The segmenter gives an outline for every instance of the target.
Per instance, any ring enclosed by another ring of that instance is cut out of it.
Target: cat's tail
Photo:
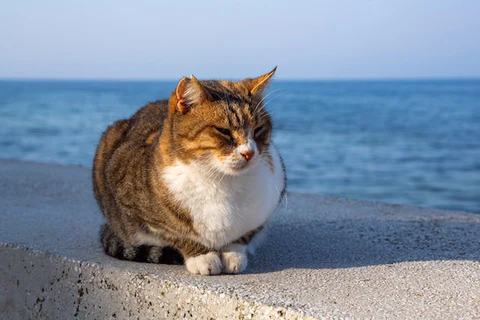
[[[183,264],[183,258],[178,251],[171,247],[164,247],[144,245],[136,246],[127,245],[116,235],[108,224],[104,224],[101,228],[100,235],[102,244],[105,252],[109,255],[119,259],[141,262],[169,264]]]

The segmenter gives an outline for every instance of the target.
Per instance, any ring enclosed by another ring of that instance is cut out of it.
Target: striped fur
[[[163,247],[146,245],[130,246],[122,241],[111,229],[108,224],[104,224],[101,228],[100,234],[103,247],[106,253],[121,260],[127,260],[141,262],[172,264],[183,264],[183,258],[179,252],[172,247],[167,246]]]
[[[185,263],[189,272],[201,274],[236,273],[243,271],[247,264],[246,252],[250,243],[263,228],[285,190],[286,180],[283,164],[279,155],[271,143],[272,121],[263,107],[263,91],[274,71],[257,78],[240,81],[199,81],[194,77],[181,79],[170,99],[148,104],[129,119],[117,121],[104,132],[97,149],[93,167],[93,186],[96,199],[107,221],[101,230],[101,241],[106,253],[120,259],[157,263]]]

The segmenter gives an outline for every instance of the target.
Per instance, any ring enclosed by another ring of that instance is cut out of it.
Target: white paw
[[[246,253],[234,251],[229,251],[221,253],[221,258],[223,266],[223,272],[226,273],[240,273],[244,271],[246,269],[248,260],[247,257]]]
[[[193,274],[210,275],[214,275],[222,273],[222,263],[219,256],[217,252],[209,252],[209,253],[186,259],[185,264],[188,271]]]

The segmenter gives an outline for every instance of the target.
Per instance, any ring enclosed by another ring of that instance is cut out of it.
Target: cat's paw
[[[226,252],[222,252],[221,257],[222,262],[223,266],[223,272],[226,273],[234,274],[243,272],[246,269],[248,260],[246,253],[242,252],[232,251],[228,251]]]
[[[193,274],[210,275],[214,275],[222,273],[222,262],[217,252],[209,252],[208,254],[201,255],[194,257],[186,258],[185,265],[188,271]]]

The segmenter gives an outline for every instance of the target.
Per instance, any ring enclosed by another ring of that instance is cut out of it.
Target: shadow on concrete
[[[396,221],[365,219],[361,220],[340,220],[328,222],[322,221],[301,224],[293,223],[289,225],[282,224],[272,225],[267,238],[250,259],[247,273],[260,273],[276,271],[292,268],[346,268],[368,266],[410,261],[455,260],[465,260],[480,261],[480,223],[471,222],[443,221]]]

